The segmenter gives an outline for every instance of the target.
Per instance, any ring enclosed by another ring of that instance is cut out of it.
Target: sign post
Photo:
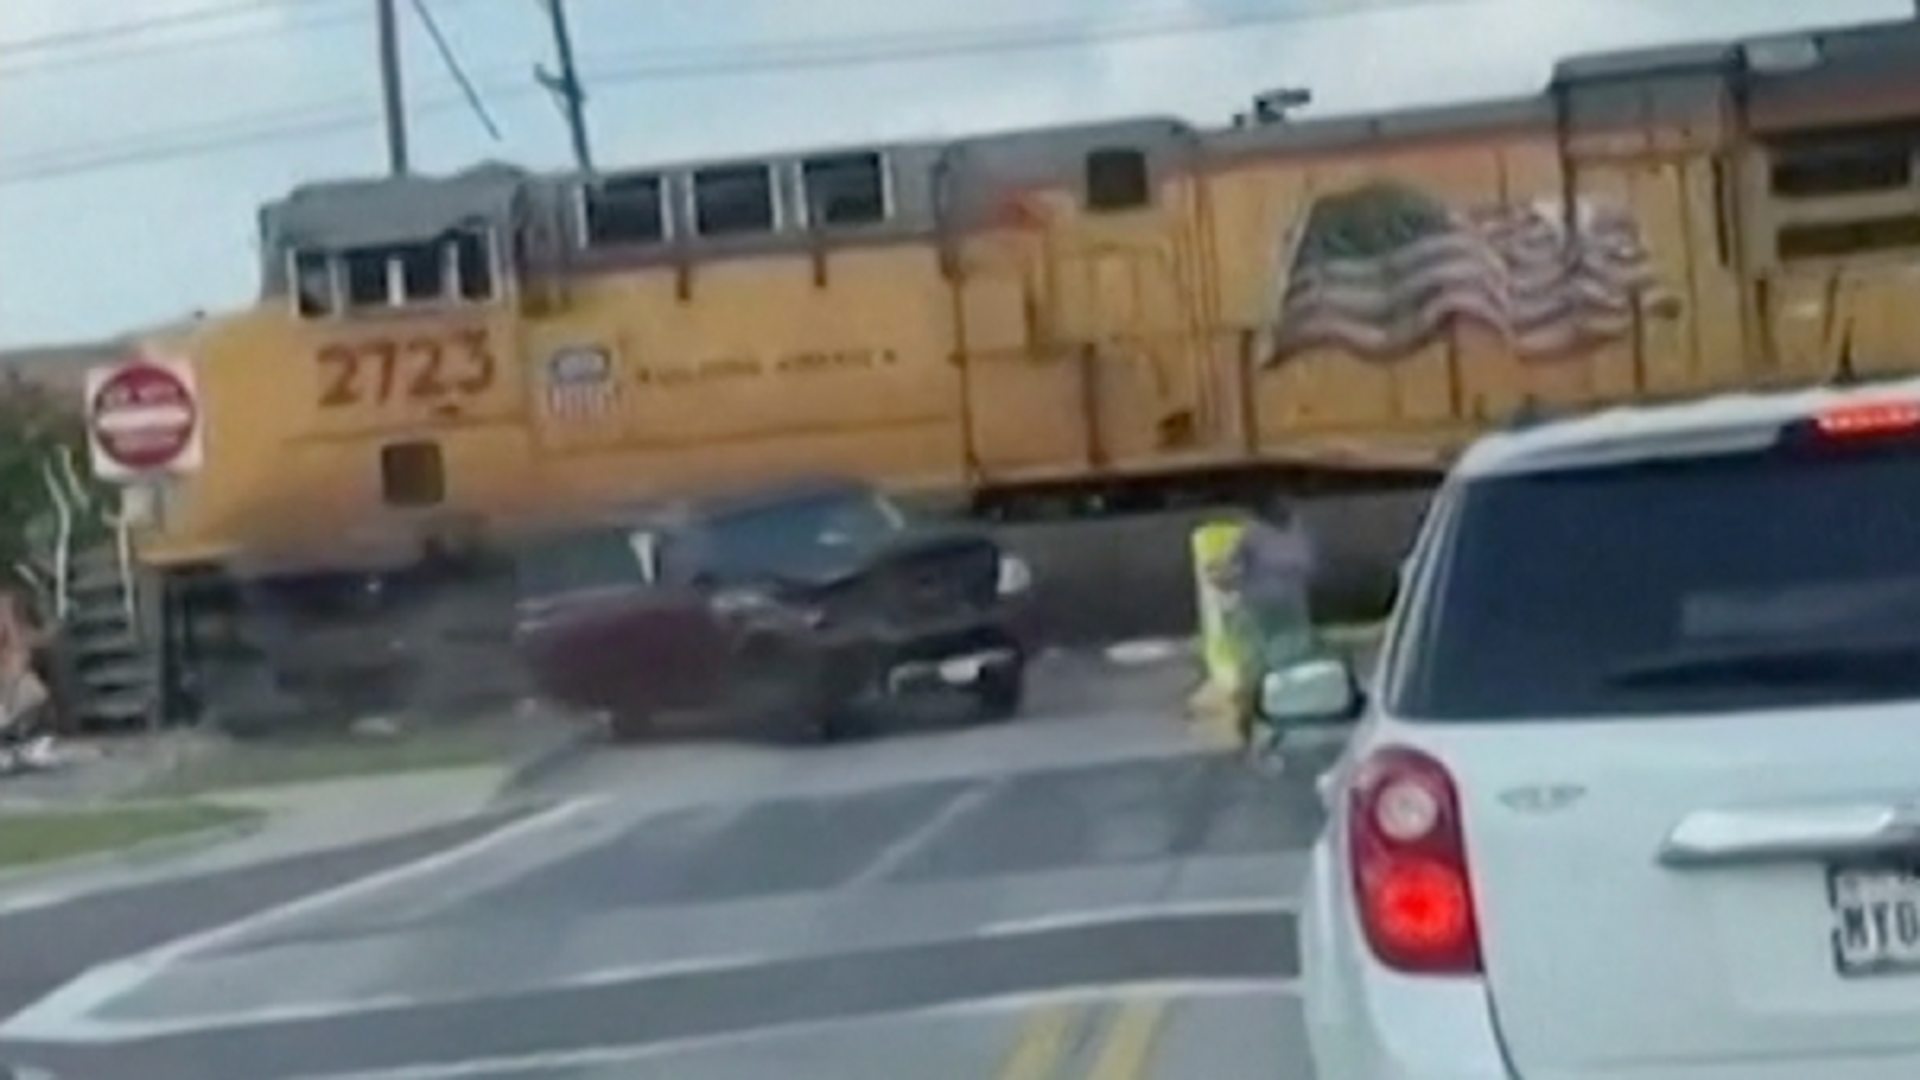
[[[91,463],[97,478],[125,484],[198,470],[202,457],[202,416],[191,364],[143,355],[124,362],[88,371],[86,401]]]

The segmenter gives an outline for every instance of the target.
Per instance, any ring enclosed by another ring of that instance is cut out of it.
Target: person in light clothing
[[[1296,663],[1312,654],[1316,645],[1310,608],[1310,588],[1317,561],[1311,537],[1288,506],[1276,503],[1244,532],[1234,560],[1241,583],[1242,610],[1251,623],[1255,670],[1265,673]]]
[[[1311,617],[1310,588],[1317,562],[1313,541],[1289,504],[1275,499],[1247,524],[1230,556],[1222,565],[1215,583],[1228,600],[1225,618],[1241,658],[1243,700],[1239,706],[1242,736],[1250,745],[1256,737],[1254,704],[1265,675],[1312,657],[1320,648]],[[1268,732],[1271,741],[1277,742],[1278,732]]]

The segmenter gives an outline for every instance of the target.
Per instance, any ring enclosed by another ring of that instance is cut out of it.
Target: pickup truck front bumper
[[[886,695],[893,697],[942,689],[962,689],[974,687],[991,676],[1010,674],[1024,663],[1020,650],[1010,645],[974,649],[939,658],[909,660],[895,664],[887,671],[884,687]]]

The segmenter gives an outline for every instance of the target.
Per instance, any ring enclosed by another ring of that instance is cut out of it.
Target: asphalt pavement
[[[385,844],[88,898],[0,918],[0,1056],[95,1080],[127,1078],[742,1077],[1307,1078],[1295,994],[1294,901],[1319,816],[1309,769],[1261,776],[1232,753],[1204,744],[1177,717],[1191,675],[1179,664],[1120,670],[1088,656],[1040,664],[1027,716],[981,727],[933,710],[886,739],[825,748],[694,740],[591,748],[491,817]]]

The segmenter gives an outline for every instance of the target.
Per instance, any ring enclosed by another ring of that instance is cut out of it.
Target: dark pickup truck
[[[668,717],[724,717],[766,722],[785,733],[832,740],[865,731],[886,699],[943,688],[971,694],[983,718],[1010,718],[1020,707],[1025,659],[1016,616],[1031,580],[1025,566],[981,532],[915,522],[876,490],[834,481],[657,504],[589,527],[537,539],[519,553],[519,649],[541,694],[565,707],[605,713],[619,737],[637,737]]]

